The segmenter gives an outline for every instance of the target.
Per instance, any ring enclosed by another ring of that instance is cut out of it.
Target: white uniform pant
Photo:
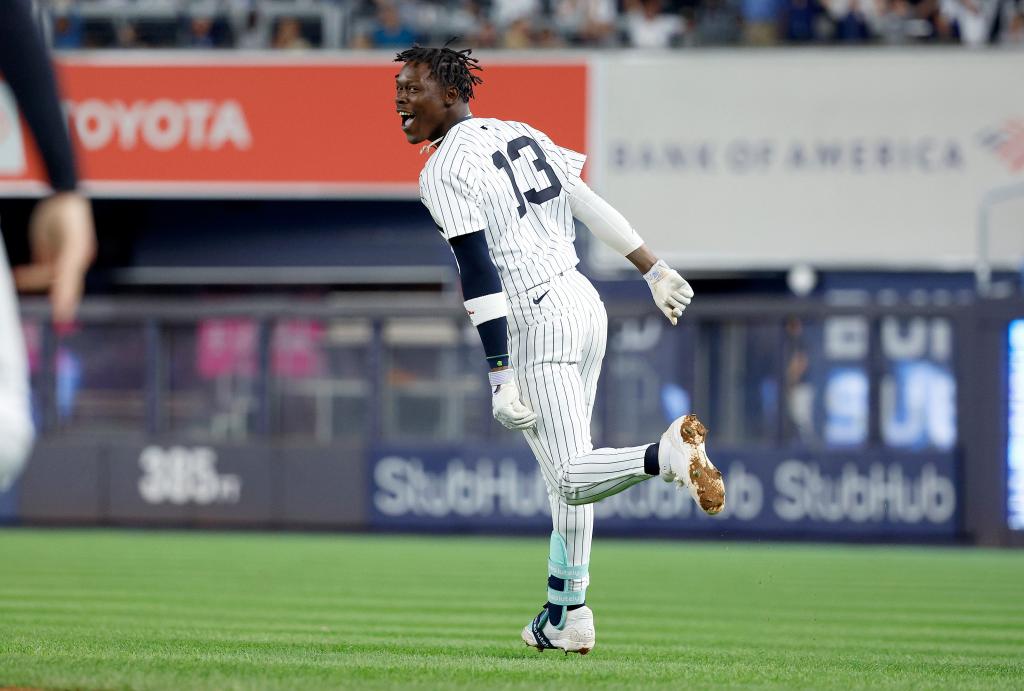
[[[3,245],[0,238],[0,491],[7,489],[21,471],[31,448],[34,432],[30,411],[29,381],[24,342],[12,279]]]
[[[536,427],[523,432],[539,463],[548,488],[554,530],[564,538],[570,565],[589,564],[595,512],[592,503],[651,477],[644,472],[644,456],[648,446],[593,449],[590,427],[598,380],[607,340],[607,316],[603,302],[587,278],[571,269],[545,283],[510,298],[509,323],[511,356],[522,398],[538,415]],[[588,578],[568,582],[569,590],[586,589]]]

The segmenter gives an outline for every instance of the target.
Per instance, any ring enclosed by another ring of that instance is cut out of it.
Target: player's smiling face
[[[429,65],[421,63],[406,63],[396,78],[396,109],[401,120],[401,126],[409,142],[415,144],[423,141],[436,139],[446,132],[452,118],[452,108],[459,99],[457,90],[452,87],[445,89],[431,76]]]

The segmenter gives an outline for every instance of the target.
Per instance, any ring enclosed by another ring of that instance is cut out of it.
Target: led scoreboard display
[[[1016,319],[1010,323],[1008,331],[1008,424],[1006,468],[1007,492],[1007,521],[1010,528],[1016,530],[1024,530],[1024,319]]]

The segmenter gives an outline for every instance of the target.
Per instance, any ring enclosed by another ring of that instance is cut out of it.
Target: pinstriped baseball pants
[[[599,295],[585,276],[571,269],[545,283],[510,298],[509,326],[511,354],[522,399],[538,414],[537,425],[524,433],[546,479],[554,529],[565,539],[570,565],[589,564],[594,520],[593,503],[652,477],[644,472],[644,456],[647,446],[593,449],[590,426],[599,375],[607,341],[607,314]],[[585,589],[588,579],[569,582],[570,590]]]

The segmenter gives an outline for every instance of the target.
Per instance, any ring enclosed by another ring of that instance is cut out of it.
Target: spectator
[[[695,31],[698,43],[706,45],[725,45],[738,43],[740,36],[740,12],[732,0],[706,0],[697,10],[695,26]]]
[[[499,33],[495,25],[488,19],[479,26],[477,31],[473,37],[473,42],[476,47],[481,48],[498,48],[500,40]]]
[[[255,8],[246,13],[245,25],[237,32],[239,37],[236,46],[241,49],[248,50],[258,50],[267,48],[269,43],[269,24],[265,17]]]
[[[204,15],[194,15],[190,19],[186,45],[191,48],[214,48],[214,43],[212,33],[213,25],[213,21],[212,17]]]
[[[835,38],[841,42],[854,43],[861,43],[869,41],[879,34],[880,25],[885,11],[883,0],[824,0],[827,10],[835,25]]]
[[[534,33],[533,43],[536,47],[548,49],[560,48],[565,46],[565,41],[562,34],[555,30],[551,24],[546,24]]]
[[[58,50],[70,50],[82,48],[84,43],[84,22],[76,6],[72,5],[63,9],[53,17],[52,28],[52,46]]]
[[[815,393],[813,384],[810,379],[810,359],[802,322],[797,317],[788,317],[785,323],[785,345],[786,360],[784,381],[785,391],[787,437],[803,443],[811,443],[815,441],[814,417],[814,403]]]
[[[352,39],[348,47],[352,49],[363,50],[372,49],[373,47],[372,41],[369,35],[363,31],[358,31]]]
[[[398,47],[405,48],[416,42],[416,35],[412,28],[403,23],[396,5],[389,2],[383,2],[379,6],[375,25],[369,35],[371,44],[376,47]]]
[[[878,9],[878,16],[871,27],[873,39],[892,44],[903,43],[916,32],[920,32],[922,28],[921,23],[913,21],[910,16],[909,4],[903,0],[881,0]]]
[[[285,50],[305,50],[311,48],[311,44],[302,34],[301,25],[297,18],[293,17],[283,17],[279,20],[272,44],[274,49]]]
[[[1024,1],[1018,4],[1017,10],[1013,14],[1009,24],[1009,28],[1005,37],[1005,42],[1011,44],[1020,45],[1024,45]]]
[[[889,13],[890,21],[894,18],[900,21],[898,34],[889,33],[890,40],[898,41],[907,38],[925,40],[949,37],[948,24],[942,20],[939,10],[939,0],[893,0]]]
[[[989,42],[995,20],[999,12],[1000,0],[941,0],[939,10],[948,22],[952,30],[953,35],[958,37],[964,45],[975,47],[983,45]]]
[[[784,14],[785,40],[790,43],[802,43],[813,42],[819,38],[818,25],[824,17],[823,9],[817,0],[788,0],[788,5]]]
[[[1002,42],[1020,42],[1024,37],[1024,22],[1020,0],[941,0],[940,11],[952,27],[953,31],[964,45],[974,47]]]
[[[143,48],[147,46],[139,39],[135,26],[132,22],[125,20],[121,20],[116,23],[116,33],[117,47],[128,49]]]
[[[472,29],[468,32],[469,36],[469,41],[475,48],[498,48],[500,38],[499,33],[495,25],[481,5],[472,0],[467,4],[466,9],[471,18]]]
[[[778,42],[779,0],[742,0],[741,11],[742,11],[744,43],[754,46],[765,46],[774,45]]]
[[[615,36],[616,8],[613,0],[557,0],[554,5],[554,23],[560,33],[575,43],[595,46],[614,44]]]
[[[474,47],[523,49],[569,45],[612,46],[622,42],[637,48],[662,48],[692,44],[728,45],[740,42],[756,46],[815,42],[831,37],[842,43],[954,40],[972,46],[1000,43],[1024,44],[1024,0],[621,0],[621,12],[615,0],[345,0],[291,0],[297,4],[335,3],[350,7],[357,18],[351,47],[404,47],[416,41],[438,42],[457,35]],[[59,49],[98,47],[147,48],[157,46],[179,46],[203,49],[235,44],[239,49],[310,49],[309,26],[293,16],[274,21],[259,9],[261,0],[220,0],[202,3],[180,0],[109,0],[121,9],[85,22],[79,10],[87,0],[36,0],[40,6],[50,6],[52,47]],[[175,19],[169,9],[154,14],[139,9],[151,5],[184,6],[184,13]],[[275,0],[274,5],[283,7],[285,0]],[[208,15],[216,6],[217,18]]]
[[[662,0],[640,0],[639,4],[634,4],[626,19],[626,28],[627,42],[631,47],[650,49],[668,48],[681,38],[684,31],[684,25],[680,15],[662,14]]]
[[[995,23],[990,34],[990,41],[1006,44],[1024,44],[1024,0],[1001,0]]]
[[[517,19],[507,26],[502,38],[502,47],[510,49],[526,49],[533,46],[533,28],[529,17],[524,16]]]
[[[445,7],[441,16],[431,16],[423,13],[412,25],[418,28],[421,35],[424,33],[420,27],[428,27],[441,40],[446,40],[453,36],[462,37],[473,47],[477,47],[474,38],[481,29],[486,20],[486,14],[474,0],[459,0],[459,4]],[[443,26],[443,34],[436,34]],[[421,37],[421,42],[425,39]]]
[[[541,8],[539,0],[494,0],[492,7],[492,19],[499,29],[503,30],[519,20],[526,20],[527,25],[531,24],[531,19],[541,13]]]

